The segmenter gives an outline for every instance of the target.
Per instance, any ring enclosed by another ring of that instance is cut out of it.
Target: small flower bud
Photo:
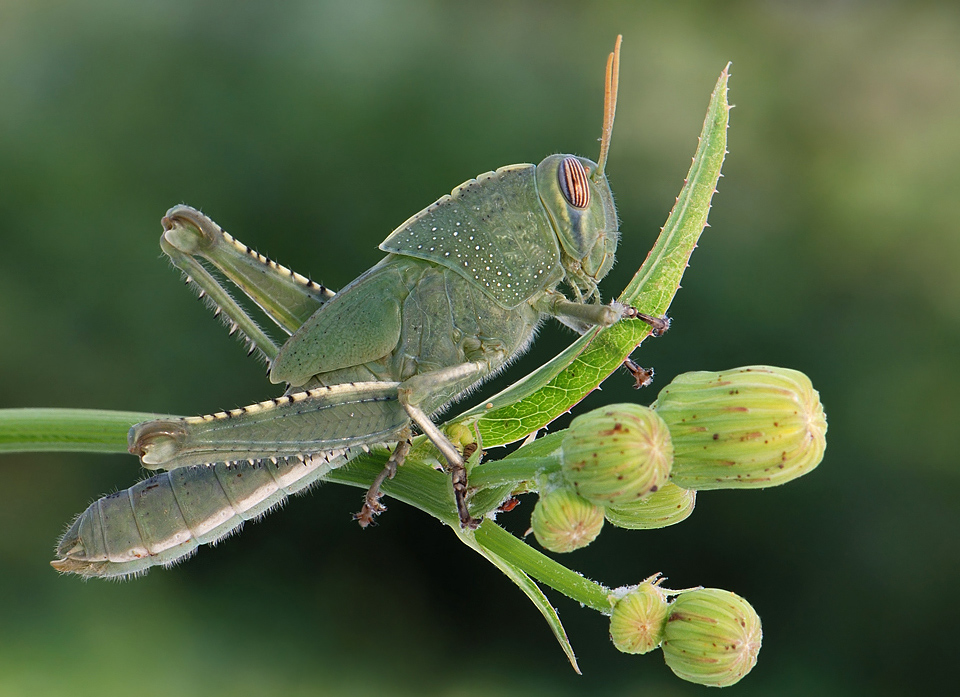
[[[606,520],[617,527],[629,529],[649,529],[662,528],[681,522],[691,515],[695,507],[696,492],[681,488],[671,482],[667,482],[655,492],[644,498],[618,506],[604,506]]]
[[[693,372],[680,375],[661,391],[653,407],[669,426],[675,449],[675,460],[671,478],[675,484],[687,489],[760,488],[783,484],[812,470],[823,458],[827,426],[819,395],[804,374],[793,370],[764,366],[750,366],[722,372]]]
[[[733,593],[719,589],[699,589],[681,593],[669,607],[662,645],[665,662],[678,677],[701,685],[723,687],[736,683],[754,667],[762,640],[761,622],[757,614],[747,601]]]
[[[561,460],[564,479],[584,498],[596,504],[618,506],[640,499],[655,491],[667,481],[673,458],[673,449],[667,425],[652,409],[634,404],[615,404],[589,412],[574,419],[562,443]]]
[[[644,582],[619,600],[613,610],[610,622],[610,637],[616,648],[623,653],[634,654],[644,654],[658,647],[662,640],[668,609],[665,593],[655,584],[648,582]]]
[[[566,487],[561,487],[540,494],[531,517],[531,525],[534,535],[541,546],[553,552],[567,552],[587,546],[599,535],[604,522],[603,509],[577,495],[574,491]]]

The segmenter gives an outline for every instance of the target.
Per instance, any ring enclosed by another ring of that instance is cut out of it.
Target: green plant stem
[[[505,484],[514,483],[518,484],[522,482],[534,480],[537,476],[558,470],[560,466],[559,457],[516,457],[486,462],[476,467],[471,471],[469,482],[472,487],[483,488]]]
[[[42,408],[25,408],[21,409],[0,409],[0,452],[28,452],[47,451],[70,452],[127,453],[127,432],[134,424],[153,419],[171,417],[154,413],[80,409]]]
[[[381,485],[381,490],[390,496],[432,515],[448,526],[460,527],[449,474],[436,470],[428,464],[408,458],[398,470],[393,479],[389,479]],[[372,484],[387,462],[388,454],[385,450],[377,450],[353,460],[344,466],[334,470],[324,477],[325,481],[366,488]]]

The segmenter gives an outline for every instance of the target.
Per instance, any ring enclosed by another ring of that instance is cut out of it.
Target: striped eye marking
[[[561,161],[558,171],[558,179],[560,188],[566,200],[575,208],[586,209],[590,204],[590,192],[587,174],[582,164],[576,157],[568,156]]]

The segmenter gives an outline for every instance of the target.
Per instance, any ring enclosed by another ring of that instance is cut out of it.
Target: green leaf
[[[480,545],[472,544],[463,540],[470,546],[496,566],[521,589],[534,604],[544,617],[568,658],[573,668],[577,673],[581,674],[574,652],[558,614],[545,595],[532,579],[520,568]],[[484,525],[489,524],[501,531],[502,529],[486,520]],[[461,533],[460,538],[465,538]]]
[[[573,599],[604,614],[609,614],[613,608],[609,589],[573,571],[528,545],[488,519],[474,532],[475,540],[480,546],[521,569],[526,573]]]

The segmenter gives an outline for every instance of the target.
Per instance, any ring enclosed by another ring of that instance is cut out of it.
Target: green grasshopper
[[[620,38],[607,63],[604,121],[598,162],[572,155],[551,155],[538,164],[509,165],[469,180],[407,220],[379,246],[388,256],[336,294],[251,250],[192,207],[176,206],[164,216],[161,249],[226,319],[268,363],[270,381],[288,386],[281,397],[227,412],[191,418],[150,420],[131,428],[128,448],[148,468],[168,471],[94,503],[75,522],[58,545],[56,569],[91,576],[119,576],[139,573],[154,565],[174,563],[203,544],[216,541],[374,445],[396,444],[388,464],[366,496],[357,520],[364,526],[383,510],[378,486],[395,472],[410,448],[411,426],[418,428],[438,448],[450,471],[461,526],[477,527],[467,508],[467,480],[463,454],[431,420],[431,416],[499,372],[530,345],[543,318],[549,315],[580,332],[636,317],[662,332],[668,322],[615,303],[602,305],[598,285],[614,263],[619,234],[616,211],[604,171],[615,114]],[[275,343],[208,269],[213,266],[290,336],[281,347]],[[557,289],[563,284],[574,298]]]

